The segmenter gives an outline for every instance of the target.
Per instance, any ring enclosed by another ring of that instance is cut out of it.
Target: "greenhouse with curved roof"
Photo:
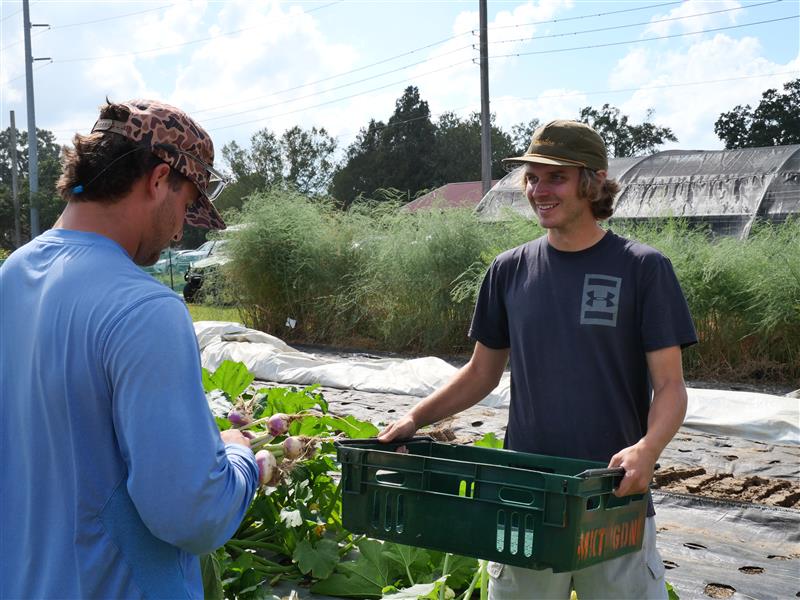
[[[782,146],[716,151],[696,151],[670,150],[643,157],[615,158],[609,160],[609,175],[621,184],[612,221],[642,221],[671,217],[685,218],[690,224],[706,226],[716,234],[747,237],[755,221],[781,223],[794,215],[800,217],[800,145]],[[477,215],[487,220],[501,220],[505,211],[509,209],[527,216],[534,216],[522,188],[522,167],[517,167],[497,183],[483,198],[476,208]]]

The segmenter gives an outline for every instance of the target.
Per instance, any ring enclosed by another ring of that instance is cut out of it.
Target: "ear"
[[[607,177],[607,171],[605,170],[600,170],[596,171],[596,176],[597,176],[600,183],[603,184],[605,181]]]
[[[165,163],[159,163],[150,173],[147,182],[148,191],[151,196],[156,197],[167,189],[168,181],[167,181],[170,171],[170,167]]]

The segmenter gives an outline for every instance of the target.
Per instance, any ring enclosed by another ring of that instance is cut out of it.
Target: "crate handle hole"
[[[474,497],[475,482],[473,481],[461,480],[459,486],[459,491],[458,496],[472,498]]]
[[[505,538],[506,522],[505,513],[503,510],[499,510],[497,514],[496,541],[496,547],[498,552],[502,552],[505,547]]]
[[[511,554],[516,555],[518,552],[519,543],[520,525],[520,514],[515,512],[511,514],[510,546],[509,550]]]
[[[389,485],[402,486],[405,482],[405,474],[395,471],[380,469],[375,474],[375,480],[380,483]]]
[[[499,496],[502,501],[522,505],[531,505],[534,500],[534,495],[532,491],[508,487],[502,487],[499,491]]]
[[[404,519],[405,515],[404,506],[404,495],[398,493],[397,502],[397,516],[395,529],[398,533],[402,533],[404,529]]]
[[[586,504],[586,510],[591,511],[599,509],[601,506],[601,496],[593,496],[588,498]]]

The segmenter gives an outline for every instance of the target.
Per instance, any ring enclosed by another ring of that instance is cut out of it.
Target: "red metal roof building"
[[[476,182],[462,182],[446,184],[403,206],[403,210],[412,212],[423,209],[442,208],[475,208],[481,200],[483,196],[481,180]],[[493,187],[499,180],[492,180]]]

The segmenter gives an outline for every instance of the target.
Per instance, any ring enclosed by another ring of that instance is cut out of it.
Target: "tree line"
[[[241,207],[244,198],[257,190],[274,187],[292,188],[311,198],[330,198],[343,210],[360,200],[411,199],[446,183],[481,180],[481,126],[479,112],[462,118],[448,111],[434,118],[416,86],[408,86],[396,101],[394,111],[386,121],[371,119],[348,147],[341,149],[325,128],[294,126],[279,135],[265,127],[252,135],[247,149],[232,141],[221,149],[222,163],[233,181],[216,202],[221,210]],[[719,116],[713,128],[727,149],[794,144],[800,144],[800,77],[783,85],[783,90],[767,89],[756,107],[738,105]],[[671,128],[652,124],[653,111],[649,110],[643,123],[634,123],[616,107],[605,103],[601,108],[583,107],[576,118],[593,126],[605,140],[613,158],[652,154],[664,143],[678,141]],[[37,130],[39,169],[39,192],[37,196],[42,230],[52,226],[62,210],[62,202],[54,190],[60,171],[60,148],[51,131]],[[504,176],[501,159],[525,153],[539,118],[516,124],[508,132],[496,125],[493,114],[491,118],[491,171],[493,180]],[[13,249],[15,224],[11,188],[10,128],[0,132],[0,248]],[[20,214],[23,241],[30,239],[27,132],[17,131],[17,143]],[[190,247],[200,242],[204,233],[187,228],[184,244]]]

